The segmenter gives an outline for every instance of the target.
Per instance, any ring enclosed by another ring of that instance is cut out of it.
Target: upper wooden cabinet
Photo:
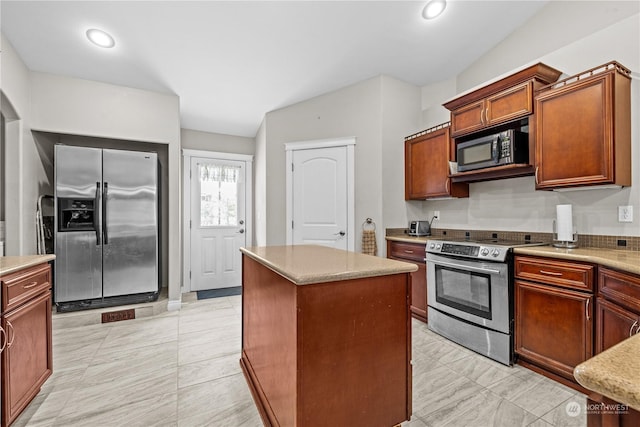
[[[550,189],[605,184],[631,186],[631,117],[630,70],[616,62],[612,62],[540,89],[535,98],[535,167],[536,189]]]
[[[533,110],[533,82],[526,82],[479,101],[464,106],[451,112],[452,133],[454,137],[479,130],[529,115]]]
[[[533,91],[557,80],[562,73],[542,63],[538,63],[502,79],[443,104],[445,108],[451,110],[451,136],[456,137],[475,132],[530,115],[533,111]]]
[[[468,184],[464,183],[452,184],[449,175],[449,160],[453,159],[450,141],[450,125],[446,123],[405,138],[405,200],[421,200],[438,197],[469,197]]]

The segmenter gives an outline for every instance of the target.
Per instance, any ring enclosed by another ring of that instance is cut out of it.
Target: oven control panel
[[[462,243],[442,241],[427,241],[426,251],[432,253],[437,253],[447,255],[458,256],[468,258],[484,259],[498,261],[504,261],[507,254],[508,248],[493,246],[488,246],[472,242],[466,242]]]

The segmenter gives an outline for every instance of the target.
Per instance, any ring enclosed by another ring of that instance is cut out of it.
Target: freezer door
[[[125,295],[158,291],[158,197],[157,174],[157,157],[155,153],[136,152],[104,149],[103,154],[103,288],[104,297]]]
[[[99,221],[100,208],[102,156],[100,149],[56,145],[54,150],[56,218],[54,229],[56,246],[55,279],[54,293],[56,302],[66,302],[98,298],[102,297],[102,249],[99,239],[101,233]],[[77,215],[85,204],[93,206],[94,212],[88,227],[74,227],[74,224],[84,224]],[[76,215],[66,216],[72,206]]]

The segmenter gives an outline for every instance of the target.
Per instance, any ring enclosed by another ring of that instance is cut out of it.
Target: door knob
[[[239,224],[242,225],[244,224],[244,220],[239,220]]]
[[[334,233],[334,235],[336,235],[345,236],[346,232],[341,230],[342,231],[337,232],[339,233]]]
[[[242,234],[246,231],[244,229],[240,229],[238,232],[238,233]]]

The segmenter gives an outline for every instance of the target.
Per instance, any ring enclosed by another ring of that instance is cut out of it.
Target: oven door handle
[[[437,265],[442,265],[442,266],[455,268],[463,270],[467,270],[475,272],[484,273],[497,274],[501,274],[501,271],[495,269],[483,268],[478,268],[466,265],[463,265],[443,262],[441,261],[430,261]]]

